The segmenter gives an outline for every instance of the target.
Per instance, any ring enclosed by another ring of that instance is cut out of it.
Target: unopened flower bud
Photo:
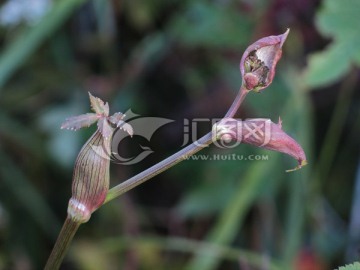
[[[259,91],[265,88],[270,85],[274,77],[275,73],[276,63],[280,60],[282,53],[282,46],[286,39],[289,32],[289,28],[284,34],[276,36],[270,36],[260,39],[248,47],[242,57],[240,64],[240,69],[243,79],[243,83],[246,89],[250,90]]]
[[[113,127],[119,127],[130,134],[132,137],[133,131],[132,127],[123,121],[124,115],[120,113],[116,113],[109,117],[109,105],[98,98],[93,96],[89,92],[91,107],[95,113],[89,113],[69,118],[62,124],[61,128],[73,130],[77,130],[83,127],[87,127],[98,121],[98,127],[96,131],[85,144],[82,148],[76,160],[74,168],[72,188],[72,196],[68,205],[68,216],[75,222],[83,223],[88,221],[92,213],[102,205],[106,197],[109,187],[110,146],[111,142],[111,136],[113,132]]]
[[[100,132],[96,131],[92,136],[85,144],[81,150],[76,160],[73,175],[72,192],[72,196],[69,202],[68,209],[68,215],[74,220],[81,223],[87,222],[94,211],[101,206],[104,201],[109,188],[109,173],[110,159],[106,158],[98,153],[99,149],[103,149],[104,152],[109,153],[110,151],[110,140],[106,140]]]

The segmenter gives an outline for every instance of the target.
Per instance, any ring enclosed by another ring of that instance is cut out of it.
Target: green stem
[[[356,89],[355,84],[357,80],[357,72],[355,71],[350,73],[348,77],[344,81],[341,86],[335,107],[331,119],[329,126],[322,144],[317,164],[316,165],[314,174],[313,179],[317,180],[314,184],[314,189],[318,193],[322,186],[323,182],[328,176],[331,169],[332,164],[336,156],[336,152],[340,141],[341,134],[343,131],[345,120],[349,112],[350,104],[352,100],[352,95]]]
[[[210,132],[195,142],[179,151],[171,156],[138,174],[118,185],[109,190],[104,204],[110,201],[148,180],[166,170],[170,168],[198,152],[212,143],[212,132]],[[233,103],[228,111],[225,116],[225,118],[229,118],[234,117],[238,109],[249,91],[242,86],[239,91]]]
[[[61,230],[58,236],[57,240],[51,253],[45,266],[44,270],[54,270],[59,269],[59,268],[68,249],[71,242],[81,223],[77,222],[75,222],[68,217],[67,217]]]

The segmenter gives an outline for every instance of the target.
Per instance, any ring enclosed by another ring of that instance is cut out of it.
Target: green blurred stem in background
[[[55,4],[49,13],[37,24],[29,28],[24,29],[22,33],[2,51],[0,58],[0,93],[6,83],[15,72],[44,41],[47,38],[53,33],[66,21],[79,6],[89,0],[62,0],[60,1],[56,1]]]
[[[168,251],[172,251],[197,254],[205,256],[217,256],[221,259],[238,262],[241,260],[245,261],[249,266],[253,266],[260,269],[264,266],[264,257],[253,252],[231,247],[218,245],[211,243],[199,241],[178,237],[169,237],[145,236],[140,237],[126,237],[112,238],[98,243],[105,252],[117,252],[131,248],[138,249],[142,247],[146,247],[146,249],[162,249]],[[281,270],[280,263],[276,261],[272,260],[266,260],[266,269],[273,270]]]

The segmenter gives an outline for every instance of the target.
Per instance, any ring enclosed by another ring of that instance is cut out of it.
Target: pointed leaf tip
[[[92,110],[97,114],[104,115],[104,116],[108,116],[109,114],[109,106],[107,102],[106,103],[99,98],[94,96],[89,92],[88,92],[89,94],[90,102]]]

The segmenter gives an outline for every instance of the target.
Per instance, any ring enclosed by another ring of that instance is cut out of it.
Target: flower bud
[[[218,140],[224,138],[225,132],[227,140],[230,135],[232,139],[240,142],[271,150],[281,152],[290,155],[298,161],[298,166],[294,170],[298,169],[307,164],[305,153],[300,145],[292,138],[283,131],[280,118],[278,124],[274,123],[269,119],[249,119],[242,121],[229,118],[225,118],[213,126],[213,139]]]
[[[270,36],[260,39],[248,47],[242,57],[240,64],[240,70],[242,75],[243,81],[244,86],[249,90],[259,91],[265,88],[270,85],[274,77],[275,73],[275,68],[277,63],[280,59],[282,54],[282,46],[286,39],[289,32],[289,28],[284,34],[276,36]]]
[[[111,135],[113,134],[113,125],[122,129],[127,132],[132,136],[134,131],[131,126],[123,121],[124,115],[120,113],[116,113],[109,117],[109,105],[98,98],[93,96],[89,92],[91,107],[94,112],[68,118],[62,125],[61,128],[73,130],[77,130],[84,127],[87,127],[96,122],[98,127],[96,131],[85,144],[80,151],[75,163],[72,187],[72,196],[69,202],[68,209],[68,215],[74,222],[84,223],[88,221],[92,213],[102,205],[106,197],[109,187],[109,176]]]
[[[110,159],[106,158],[98,153],[99,149],[103,149],[105,153],[110,153],[110,140],[105,139],[100,131],[96,131],[92,136],[85,144],[81,150],[76,160],[73,175],[72,192],[72,196],[69,202],[68,209],[68,214],[74,221],[82,223],[87,222],[94,211],[101,206],[104,201],[109,188],[109,173]]]

